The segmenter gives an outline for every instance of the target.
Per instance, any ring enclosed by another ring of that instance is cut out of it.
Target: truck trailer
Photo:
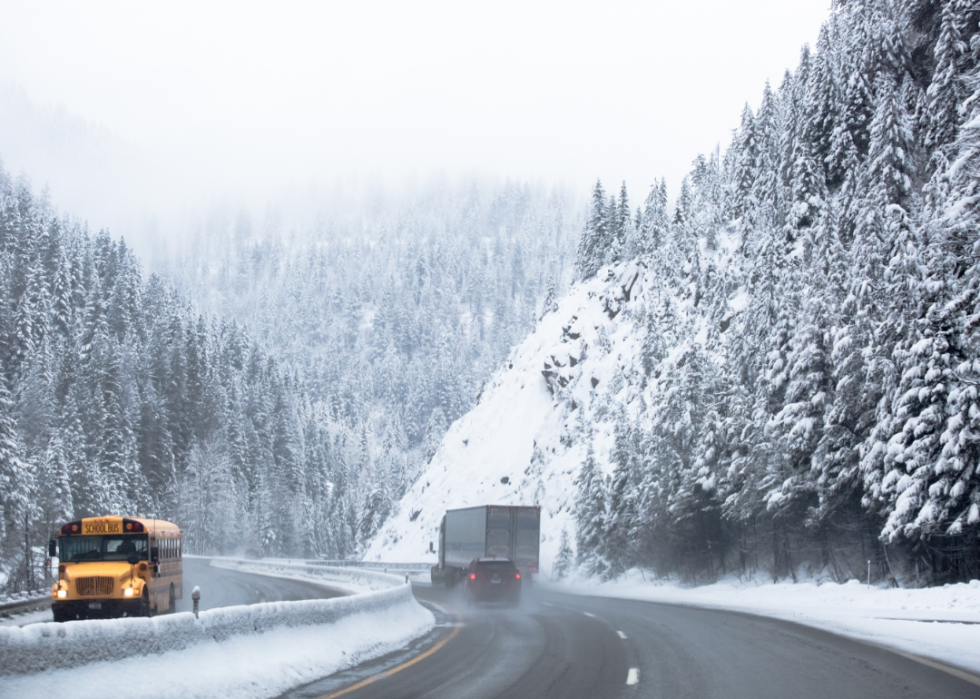
[[[448,510],[442,520],[439,537],[439,563],[430,570],[432,583],[451,587],[464,578],[472,561],[477,558],[505,558],[513,561],[522,575],[522,580],[529,583],[537,573],[539,564],[540,506],[507,506],[485,505],[476,507]]]

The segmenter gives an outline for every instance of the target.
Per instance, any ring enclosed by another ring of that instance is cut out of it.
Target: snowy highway
[[[849,699],[955,699],[980,696],[980,679],[975,673],[784,620],[732,611],[557,592],[542,585],[526,589],[519,607],[469,605],[461,592],[415,583],[412,590],[416,599],[433,612],[424,628],[398,638],[399,617],[383,613],[307,627],[281,628],[230,640],[151,654],[152,671],[176,678],[171,684],[154,685],[159,697],[226,696],[230,687],[242,696],[265,698],[295,686],[280,699],[360,699],[542,697],[594,699],[613,697],[756,699],[794,697]],[[346,593],[314,582],[213,567],[209,559],[185,558],[183,611],[190,609],[190,591],[197,584],[202,590],[202,610],[246,604],[322,599]],[[77,696],[98,696],[106,676],[151,662],[145,656],[0,679],[0,696],[47,696],[66,676],[72,677]]]
[[[551,697],[593,699],[612,697],[763,699],[793,697],[832,697],[836,699],[977,698],[980,679],[964,678],[877,647],[785,621],[732,612],[634,601],[584,597],[534,590],[527,594],[519,608],[470,608],[458,594],[424,585],[415,585],[416,597],[435,611],[439,624],[433,633],[398,652],[286,694],[282,699],[404,699],[408,697],[444,698]]]

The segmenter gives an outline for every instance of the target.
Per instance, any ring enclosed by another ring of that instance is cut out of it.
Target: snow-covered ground
[[[634,570],[617,581],[598,583],[583,580],[560,584],[542,583],[543,588],[578,594],[641,600],[741,611],[789,620],[953,665],[980,675],[980,581],[925,589],[909,589],[869,587],[855,579],[845,584],[807,582],[774,584],[770,581],[741,581],[733,577],[708,586],[688,587],[650,581]]]
[[[402,576],[389,575],[384,572],[353,567],[349,568],[339,568],[328,566],[307,565],[305,561],[290,559],[245,560],[231,558],[215,557],[210,559],[213,567],[233,569],[237,571],[273,577],[308,581],[320,584],[329,582],[331,586],[341,588],[356,593],[363,593],[391,588],[393,582],[403,580]]]
[[[20,614],[16,614],[9,617],[0,617],[0,627],[9,626],[25,626],[31,624],[53,621],[53,615],[50,609],[33,611]]]
[[[432,614],[420,606],[416,609],[402,606],[391,610],[381,610],[342,619],[332,625],[280,629],[266,633],[232,638],[220,643],[200,644],[190,648],[150,657],[137,657],[33,675],[0,678],[0,697],[54,697],[69,687],[73,697],[79,699],[105,697],[107,687],[118,686],[120,677],[142,677],[155,679],[140,683],[140,696],[181,699],[215,697],[265,698],[278,695],[293,687],[318,679],[403,647],[412,639],[428,631],[433,625]]]
[[[228,607],[202,612],[198,621],[189,612],[153,618],[79,621],[68,624],[37,624],[23,628],[0,628],[0,662],[15,662],[17,668],[0,666],[0,697],[50,697],[70,686],[73,697],[103,697],[107,686],[117,686],[119,677],[151,677],[155,680],[141,684],[141,694],[150,697],[270,697],[400,648],[434,627],[434,616],[413,599],[410,588],[399,579],[374,572],[352,571],[349,578],[372,590],[348,597]],[[297,565],[273,564],[273,575],[306,577]],[[324,582],[325,576],[319,571],[306,573],[312,579]],[[244,566],[261,573],[262,565],[248,561]],[[387,576],[387,589],[379,589]],[[127,654],[133,657],[107,659]]]

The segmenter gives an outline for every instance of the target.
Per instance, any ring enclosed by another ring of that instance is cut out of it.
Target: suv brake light
[[[476,578],[476,577],[475,573],[471,574],[470,573],[469,579],[471,580],[475,580]]]

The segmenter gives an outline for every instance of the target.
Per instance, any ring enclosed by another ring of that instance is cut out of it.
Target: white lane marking
[[[544,602],[541,603],[545,606],[553,607],[554,605],[550,603]]]
[[[588,612],[583,612],[583,614],[587,616],[592,618],[596,618],[596,615],[593,614]]]
[[[628,639],[627,638],[626,634],[623,632],[618,630],[617,633],[620,638],[624,640]]]
[[[627,685],[636,685],[639,680],[639,670],[636,668],[630,668],[628,674],[626,682]]]

